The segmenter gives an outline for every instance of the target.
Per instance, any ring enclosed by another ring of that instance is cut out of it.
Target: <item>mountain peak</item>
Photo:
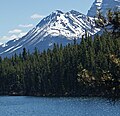
[[[60,17],[60,15],[65,14],[63,12],[59,10],[56,10],[49,15],[41,20],[36,27],[40,27],[39,28],[43,26],[44,25],[48,24],[53,21],[57,20],[57,17]]]
[[[31,30],[23,37],[18,40],[14,41],[11,41],[7,42],[7,46],[3,47],[5,48],[0,48],[0,55],[5,56],[10,56],[15,53],[20,53],[25,46],[27,50],[28,49],[29,49],[31,53],[33,51],[35,47],[39,49],[41,51],[48,48],[52,48],[54,43],[56,43],[66,45],[72,42],[74,38],[78,39],[78,40],[85,34],[85,30],[87,30],[88,34],[91,35],[92,35],[99,31],[100,30],[95,27],[94,19],[92,18],[88,19],[88,17],[74,10],[72,10],[68,12],[65,13],[59,10],[56,10],[46,17],[41,20],[36,27],[35,27]]]
[[[83,15],[83,14],[75,10],[70,10],[72,11],[67,12],[73,15],[74,16]]]
[[[97,16],[96,15],[97,13],[97,9],[101,9],[102,14],[105,16],[109,8],[113,10],[114,8],[118,7],[119,9],[120,5],[120,0],[95,0],[95,1],[92,5],[90,9],[90,11],[89,9],[87,15],[91,17]]]
[[[73,14],[79,14],[81,13],[75,10],[71,10],[70,13]]]
[[[52,13],[61,14],[62,14],[64,13],[60,10],[56,10]]]
[[[102,10],[103,13],[107,13],[106,12],[108,8],[113,8],[117,6],[120,6],[120,0],[95,0],[95,1],[89,11],[87,16],[74,10],[72,10],[68,12],[65,13],[59,10],[57,10],[53,12],[49,15],[41,20],[36,27],[35,27],[31,30],[23,37],[17,40],[13,40],[8,42],[4,45],[0,45],[0,54],[2,57],[11,56],[15,53],[19,54],[23,49],[24,47],[32,53],[33,52],[35,47],[39,49],[41,51],[45,50],[49,48],[53,48],[53,44],[55,43],[59,44],[63,44],[63,46],[67,45],[69,43],[73,42],[73,39],[76,38],[78,42],[83,35],[85,35],[86,32],[86,30],[89,35],[93,35],[99,32],[101,28],[97,28],[95,25],[95,21],[93,16],[95,16],[98,8]]]

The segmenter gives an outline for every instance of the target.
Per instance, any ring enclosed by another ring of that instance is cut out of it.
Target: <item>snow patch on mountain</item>
[[[55,10],[57,11],[51,13],[50,15],[46,17],[38,23],[38,25],[31,30],[24,36],[22,38],[16,39],[9,41],[4,45],[3,44],[0,48],[0,55],[5,56],[10,56],[14,54],[15,52],[18,53],[22,52],[22,50],[25,46],[25,48],[31,50],[29,51],[33,51],[36,46],[40,51],[42,51],[48,48],[52,48],[55,42],[56,43],[65,45],[71,42],[73,42],[73,39],[80,39],[86,32],[90,35],[93,35],[99,31],[100,31],[100,29],[95,27],[95,23],[94,18],[90,17],[87,16],[74,10],[72,10],[68,12],[65,13],[59,10]]]
[[[65,13],[62,12],[57,10],[57,11],[54,12],[50,15],[42,20],[37,26],[35,30],[36,34],[40,32],[41,32],[42,35],[43,33],[43,37],[45,37],[49,35],[54,36],[64,36],[70,39],[70,38],[74,39],[73,38],[81,37],[81,35],[85,34],[85,29],[88,29],[90,34],[94,34],[95,33],[94,29],[91,33],[90,29],[91,31],[91,27],[92,23],[94,28],[95,25],[93,19],[90,18],[76,11],[73,11],[73,10],[69,12]]]
[[[0,42],[0,46],[4,44]]]

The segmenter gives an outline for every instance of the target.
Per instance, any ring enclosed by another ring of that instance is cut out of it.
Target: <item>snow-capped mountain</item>
[[[32,53],[35,48],[35,47],[39,49],[41,51],[48,48],[52,48],[54,43],[56,43],[66,45],[69,43],[73,42],[73,39],[77,39],[79,41],[81,38],[85,33],[86,31],[89,35],[93,35],[100,31],[100,29],[95,27],[94,15],[95,17],[97,10],[97,9],[101,9],[101,10],[104,14],[108,11],[106,10],[110,8],[112,9],[116,7],[120,8],[120,0],[95,0],[87,15],[85,15],[76,11],[72,10],[68,12],[64,13],[64,12],[58,10],[54,12],[53,12],[48,16],[41,20],[40,23],[26,34],[26,35],[19,39],[16,39],[9,41],[5,44],[0,44],[0,56],[4,57],[7,56],[9,56],[7,57],[14,55],[16,52],[17,54],[21,53],[24,47]]]
[[[95,1],[91,7],[89,11],[88,9],[88,14],[87,15],[91,17],[92,17],[96,16],[97,12],[97,9],[101,9],[102,14],[105,15],[106,15],[106,14],[108,10],[108,9],[115,10],[116,8],[120,9],[120,0],[95,0]]]
[[[29,49],[30,52],[32,52],[36,46],[40,51],[42,51],[48,48],[52,48],[54,43],[59,43],[57,44],[63,43],[61,44],[65,45],[68,43],[73,42],[73,39],[80,39],[82,35],[84,35],[86,31],[87,31],[89,35],[93,35],[99,31],[101,29],[99,29],[95,27],[94,18],[90,17],[73,10],[69,12],[64,13],[61,11],[57,10],[46,17],[42,20],[41,20],[39,24],[31,30],[23,37],[17,40],[15,39],[7,42],[6,44],[2,45],[1,46],[0,51],[0,55],[4,57],[5,56],[10,56],[14,54],[15,52],[18,53],[22,52],[23,48]]]

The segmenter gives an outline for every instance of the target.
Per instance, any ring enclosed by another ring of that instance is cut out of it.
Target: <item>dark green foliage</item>
[[[16,54],[10,58],[6,58],[2,59],[0,56],[0,95],[24,95],[47,96],[83,96],[81,95],[88,96],[99,96],[120,97],[120,37],[118,32],[116,37],[116,32],[113,31],[113,33],[105,33],[100,36],[96,35],[93,39],[91,37],[87,37],[87,33],[84,39],[83,37],[79,45],[75,38],[73,44],[69,44],[64,47],[62,45],[54,44],[53,50],[47,49],[49,50],[41,52],[40,54],[36,47],[33,54],[31,54],[24,48],[22,53],[18,55]],[[109,17],[109,21],[112,21],[111,17]],[[115,21],[118,22],[118,18],[117,20],[115,16]],[[114,25],[117,25],[110,22]],[[109,14],[111,16],[110,11]]]
[[[107,14],[107,18],[104,18],[101,13],[99,9],[98,12],[98,14],[95,19],[96,26],[100,28],[104,28],[105,31],[113,34],[112,35],[112,36],[119,37],[120,37],[120,12],[119,8],[114,11],[112,11],[109,9]],[[107,30],[108,26],[110,28],[111,29]]]
[[[15,54],[12,58],[8,59],[8,58],[0,59],[0,95],[27,95],[50,96],[69,96],[92,95],[107,95],[111,92],[113,94],[115,89],[119,90],[120,72],[120,45],[120,38],[114,38],[109,35],[103,34],[101,37],[97,35],[92,41],[92,37],[82,38],[82,39],[80,44],[77,44],[74,39],[74,44],[69,44],[64,47],[54,44],[53,50],[48,49],[48,50],[41,53],[35,48],[34,54],[29,54],[29,50],[28,53],[24,47],[22,55],[23,56]]]

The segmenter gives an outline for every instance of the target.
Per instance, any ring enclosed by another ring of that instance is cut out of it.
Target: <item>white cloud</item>
[[[19,34],[18,37],[19,38],[20,38],[27,34],[27,32],[23,32]]]
[[[6,36],[0,37],[0,41],[4,43],[10,40],[16,39],[18,37],[16,35],[12,35],[10,36]]]
[[[44,15],[34,14],[30,17],[33,19],[39,19],[44,17]]]
[[[20,23],[19,27],[26,28],[34,27],[33,26],[33,24],[23,24],[25,25],[21,24]]]
[[[0,42],[0,45],[2,45],[4,44]]]
[[[15,29],[8,32],[8,33],[12,34],[21,33],[23,31],[19,29]]]
[[[9,40],[13,40],[16,39],[16,40],[22,37],[28,33],[26,32],[22,32],[18,34],[16,34],[18,35],[14,34],[10,36],[6,36],[0,37],[0,41],[2,41],[0,43],[5,43],[9,41]]]

